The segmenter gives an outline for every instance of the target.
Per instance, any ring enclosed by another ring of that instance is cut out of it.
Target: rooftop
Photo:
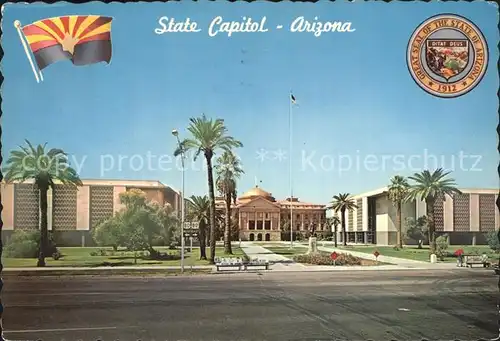
[[[280,206],[283,208],[289,208],[291,204],[293,207],[305,209],[324,209],[327,205],[314,204],[300,201],[299,198],[294,197],[290,202],[290,197],[282,200],[277,200],[273,197],[271,193],[263,189],[258,186],[255,186],[243,194],[237,199],[236,206],[248,203],[258,198],[263,198]],[[220,197],[216,197],[216,203],[219,207],[224,205],[224,198],[219,196]],[[232,204],[233,208],[236,205]]]
[[[500,189],[482,188],[459,188],[459,189],[462,193],[473,194],[499,194],[500,190]],[[353,195],[353,199],[359,199],[363,197],[371,197],[381,195],[387,192],[388,191],[388,187],[383,187],[374,190],[355,195]]]

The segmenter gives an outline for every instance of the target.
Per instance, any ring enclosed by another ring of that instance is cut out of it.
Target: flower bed
[[[326,265],[330,266],[334,265],[341,266],[368,266],[380,264],[375,261],[364,259],[350,255],[350,254],[339,253],[337,258],[334,262],[330,257],[329,253],[317,253],[315,254],[307,254],[297,255],[293,257],[293,260],[298,263],[301,263],[315,265]]]

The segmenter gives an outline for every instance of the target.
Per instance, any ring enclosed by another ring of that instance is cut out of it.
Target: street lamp
[[[185,168],[184,159],[185,157],[184,150],[181,144],[178,131],[175,128],[172,132],[172,135],[176,138],[178,146],[181,156],[182,174],[181,181],[181,273],[185,272],[184,271],[184,255],[185,243],[184,236],[185,214],[185,206],[184,197],[185,187],[184,183],[185,181]]]

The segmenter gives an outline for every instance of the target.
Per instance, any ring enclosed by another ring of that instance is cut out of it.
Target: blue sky
[[[225,119],[231,135],[242,141],[245,147],[238,151],[246,173],[240,181],[240,193],[253,186],[257,177],[262,187],[280,199],[289,195],[289,155],[279,160],[279,150],[289,153],[288,119],[289,111],[288,92],[292,89],[300,105],[293,110],[293,193],[302,200],[323,203],[339,192],[359,193],[386,185],[390,177],[396,174],[409,175],[420,169],[436,167],[432,155],[437,156],[439,164],[451,170],[459,186],[498,188],[497,113],[499,103],[496,94],[499,84],[497,72],[498,8],[485,2],[422,2],[288,3],[186,3],[155,3],[105,4],[9,5],[4,9],[2,46],[5,52],[1,65],[5,79],[2,90],[3,156],[26,139],[64,149],[81,166],[81,178],[154,179],[179,189],[180,173],[167,159],[176,143],[170,132],[175,128],[185,137],[188,118],[202,114]],[[415,28],[427,18],[440,13],[452,13],[466,16],[482,30],[490,47],[489,69],[479,86],[465,96],[453,99],[442,99],[429,95],[417,86],[408,72],[405,58],[408,40]],[[110,66],[103,63],[77,68],[69,62],[59,62],[44,69],[44,82],[37,84],[13,24],[17,18],[23,25],[49,17],[75,14],[94,14],[114,17],[112,29],[113,57]],[[209,37],[207,30],[210,20],[219,15],[228,20],[239,20],[243,15],[257,19],[266,16],[269,32]],[[299,15],[311,20],[316,16],[321,20],[351,22],[356,31],[351,33],[324,33],[319,38],[309,33],[290,33],[287,26]],[[203,32],[154,34],[161,16],[195,20]],[[201,170],[201,161],[197,161],[186,173],[186,194],[200,194],[206,191],[206,173]],[[267,150],[266,160],[259,160],[257,150]],[[466,156],[461,166],[459,160],[461,154]],[[281,23],[283,30],[273,29]]]

